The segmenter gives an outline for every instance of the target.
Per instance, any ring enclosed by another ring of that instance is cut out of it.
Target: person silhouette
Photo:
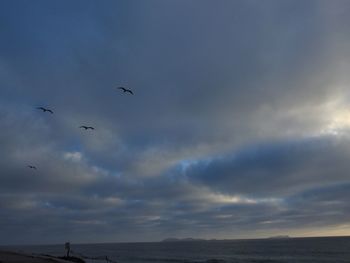
[[[66,242],[65,244],[65,248],[67,252],[67,253],[66,257],[69,258],[70,250],[70,242]]]

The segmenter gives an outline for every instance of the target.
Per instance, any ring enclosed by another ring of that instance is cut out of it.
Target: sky
[[[171,237],[216,238],[220,239],[259,238],[278,235],[305,236],[350,235],[350,73],[350,1],[340,0],[297,1],[277,0],[211,0],[85,1],[55,0],[47,1],[1,0],[0,8],[0,244],[35,244],[109,242],[156,241]],[[134,96],[117,90],[120,85],[132,89]],[[37,110],[41,106],[53,109],[53,114]],[[80,130],[81,125],[94,126],[95,130]]]

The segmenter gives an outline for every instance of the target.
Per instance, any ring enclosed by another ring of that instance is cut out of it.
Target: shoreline
[[[0,263],[72,263],[72,261],[69,261],[58,258],[53,256],[45,255],[30,254],[22,252],[9,251],[5,250],[0,250]]]

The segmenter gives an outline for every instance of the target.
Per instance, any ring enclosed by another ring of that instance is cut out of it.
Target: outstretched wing
[[[129,89],[125,91],[128,92],[133,95],[135,94]]]
[[[49,109],[47,110],[45,110],[51,113],[52,115],[53,113],[53,111]]]

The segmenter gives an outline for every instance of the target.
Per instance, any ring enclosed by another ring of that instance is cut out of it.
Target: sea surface
[[[133,243],[83,244],[71,244],[71,249],[75,252],[90,257],[96,257],[105,256],[119,263],[148,263],[152,262],[159,263],[256,263],[262,262],[267,263],[291,263],[330,262],[335,263],[350,262],[350,237],[324,237],[320,238],[301,238],[279,239],[266,239],[244,240],[176,242]],[[24,252],[48,254],[62,256],[65,252],[63,245],[38,246],[4,247],[7,249]],[[104,260],[86,260],[87,262],[107,262]]]

